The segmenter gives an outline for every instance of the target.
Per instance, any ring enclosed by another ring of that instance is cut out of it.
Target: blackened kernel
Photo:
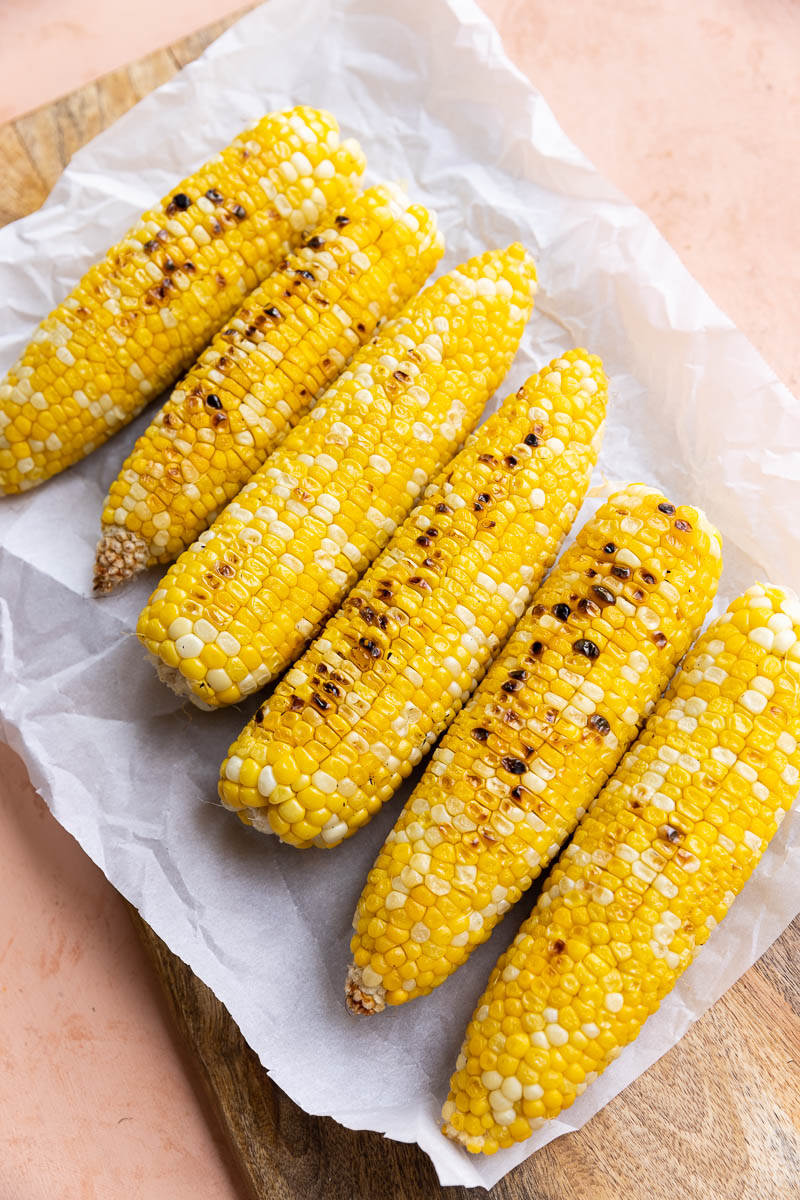
[[[298,695],[293,695],[288,706],[290,711],[296,712],[302,710],[304,707],[304,702]]]
[[[306,269],[300,269],[295,272],[296,276],[297,275],[308,281],[315,282],[315,277],[312,272]]]
[[[397,368],[393,373],[394,378],[400,382],[404,383],[409,382],[410,376],[405,372]]]
[[[512,694],[520,690],[523,684],[517,680],[510,679],[502,684],[502,690],[507,693]]]
[[[617,547],[615,543],[609,541],[603,548],[603,553],[610,555],[616,553]]]
[[[206,191],[205,196],[215,204],[221,204],[224,200],[223,196],[216,188],[211,188]]]
[[[585,575],[589,578],[594,578],[597,576],[597,572],[593,568],[588,568]]]
[[[324,246],[324,239],[318,235],[314,235],[309,238],[306,244],[310,249],[318,249]]]
[[[484,492],[477,495],[477,502],[485,504],[491,502],[491,496],[487,493]]]
[[[409,584],[423,590],[431,591],[431,587],[429,583],[421,577],[414,575],[409,580]]]
[[[656,631],[652,636],[652,640],[656,646],[660,649],[664,648],[667,644],[667,637],[660,631]]]
[[[184,193],[177,193],[172,198],[169,206],[174,206],[176,210],[184,211],[190,207],[192,202],[190,198]]]
[[[570,607],[564,603],[558,603],[553,606],[553,615],[560,621],[566,621],[570,615]]]
[[[683,840],[684,836],[681,830],[669,824],[664,824],[658,828],[657,833],[658,837],[673,844],[678,844]]]
[[[341,214],[336,216],[335,220],[335,224],[340,227],[342,227],[350,223],[350,218],[343,214]]]
[[[612,574],[616,577],[622,580],[626,580],[630,577],[631,573],[630,569],[628,567],[616,565],[612,567]]]
[[[518,460],[515,456],[511,455],[507,455],[504,460],[507,466],[513,469],[518,464]]]
[[[518,680],[525,681],[528,677],[528,673],[523,669],[515,669],[509,673],[511,678]]]
[[[172,259],[168,257],[164,263],[164,270],[171,273],[177,269],[177,265]]]
[[[674,527],[678,530],[685,532],[690,532],[692,529],[692,525],[688,522],[681,519],[677,519],[674,523]]]
[[[538,656],[542,654],[544,647],[542,642],[537,640],[533,642],[530,648],[531,650],[531,655]]]
[[[506,756],[501,759],[501,764],[505,770],[514,775],[520,775],[526,772],[526,765],[522,760],[511,756]]]
[[[427,548],[432,544],[432,539],[424,534],[416,537],[416,543],[421,546]]]
[[[615,604],[616,600],[615,596],[607,589],[600,585],[593,585],[592,591],[601,604],[606,605],[611,605]]]
[[[146,254],[152,254],[155,250],[159,248],[159,242],[155,239],[150,239],[144,243],[142,248]]]
[[[232,578],[235,573],[232,567],[223,561],[218,561],[215,567],[218,574],[224,578]]]
[[[217,412],[212,415],[211,422],[214,427],[218,427],[227,421],[227,415],[223,412]]]
[[[263,709],[259,708],[256,712],[254,716],[254,720],[256,724],[262,724],[264,715]]]
[[[649,586],[655,585],[657,581],[653,574],[643,569],[640,573],[640,577],[643,582]]]
[[[479,742],[486,742],[489,736],[489,731],[483,727],[475,727],[472,731],[472,737]]]
[[[524,442],[525,444],[531,447],[536,447],[540,445],[540,440],[537,435],[533,433],[530,433],[525,437]]]
[[[640,603],[644,600],[645,596],[644,592],[640,588],[635,588],[631,594],[632,598],[636,603]]]
[[[522,798],[522,789],[518,784],[510,791],[511,798],[518,801]]]
[[[441,514],[450,514],[452,511],[448,505],[444,503],[440,503],[435,506],[435,512]]]
[[[328,701],[318,694],[314,693],[311,699],[313,705],[321,711],[324,712],[328,710],[330,706]]]
[[[487,453],[484,453],[478,456],[478,462],[484,464],[493,465],[496,461],[495,457],[491,454]]]
[[[196,269],[195,265],[192,261],[188,260],[182,264],[182,268],[184,272],[191,274],[195,273]]]
[[[245,208],[240,205],[236,205],[232,210],[233,215],[236,219],[241,221],[246,217],[247,213]]]
[[[657,506],[659,511],[668,515],[674,515],[676,511],[675,506],[667,502],[661,503]]]
[[[591,659],[597,658],[600,652],[598,647],[593,641],[586,639],[578,639],[573,645],[573,649],[579,654]]]
[[[205,397],[205,402],[210,408],[220,410],[224,407],[223,406],[220,397],[216,394],[212,393]]]
[[[600,614],[602,610],[600,606],[596,604],[589,598],[582,598],[577,605],[577,611],[582,615],[592,618]]]
[[[553,941],[552,946],[553,953],[560,954],[566,949],[566,944],[562,938],[558,938]]]
[[[534,616],[540,617],[544,614],[546,610],[544,605],[537,603],[532,607],[531,611]]]
[[[324,691],[331,695],[338,698],[341,693],[339,687],[335,684],[329,681],[325,681],[322,685]]]
[[[603,716],[596,712],[588,718],[588,725],[600,735],[605,736],[610,730],[610,724]]]

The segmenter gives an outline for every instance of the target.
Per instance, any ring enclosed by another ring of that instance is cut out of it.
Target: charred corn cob
[[[346,994],[352,1012],[369,1013],[429,992],[458,968],[551,861],[636,735],[638,723],[660,695],[709,610],[720,577],[720,537],[697,509],[673,506],[663,495],[642,485],[632,485],[605,502],[561,558],[473,698],[448,731],[379,854],[357,906]]]
[[[470,1024],[444,1111],[444,1132],[475,1152],[489,1153],[527,1138],[533,1129],[571,1104],[637,1034],[729,909],[797,795],[800,761],[800,603],[790,591],[756,585],[737,600],[697,643],[640,736],[579,826],[571,843],[555,865],[534,911],[496,966]]]
[[[582,502],[598,452],[608,385],[599,359],[575,349],[532,378],[472,435],[464,449],[428,488],[424,498],[313,643],[231,747],[221,771],[219,797],[248,822],[296,846],[331,848],[363,827],[424,756],[470,694],[551,563]]]
[[[332,116],[309,107],[266,115],[146,213],[100,263],[93,266],[63,302],[42,322],[28,347],[0,385],[0,494],[27,490],[84,457],[128,421],[161,390],[174,382],[190,365],[207,342],[240,305],[243,295],[260,283],[329,206],[348,201],[365,164],[360,148],[352,142],[339,143],[338,127]]]
[[[420,205],[410,205],[400,188],[375,186],[345,206],[249,296],[223,332],[219,333],[137,442],[109,491],[102,516],[103,534],[96,553],[95,590],[104,592],[148,565],[172,560],[204,530],[343,367],[358,347],[370,339],[377,326],[417,292],[442,255],[443,243],[432,215]]]
[[[155,657],[162,678],[177,691],[212,707],[236,702],[280,673],[299,653],[388,540],[434,472],[459,448],[485,403],[508,369],[531,309],[536,271],[522,246],[514,245],[503,251],[487,252],[437,280],[414,300],[353,361],[306,418],[296,426],[209,530],[172,566],[139,618],[138,635]]]

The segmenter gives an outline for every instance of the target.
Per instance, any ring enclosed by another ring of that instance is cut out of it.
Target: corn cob
[[[414,300],[353,361],[308,416],[300,422],[212,526],[172,566],[140,617],[137,634],[156,659],[161,678],[177,691],[211,707],[235,703],[279,674],[299,653],[387,541],[433,473],[459,448],[485,403],[508,369],[532,305],[536,271],[524,249],[516,243],[504,251],[487,252],[437,280]]]
[[[148,565],[172,560],[196,538],[255,471],[361,345],[421,287],[441,256],[443,244],[433,216],[419,205],[410,206],[399,188],[384,186],[371,188],[320,228],[246,300],[223,333],[219,333],[140,438],[111,487],[102,515],[103,529],[95,569],[95,591],[105,592]]]
[[[365,164],[360,148],[354,142],[339,143],[338,128],[332,116],[309,107],[265,116],[147,212],[101,262],[92,267],[64,301],[42,322],[28,347],[0,385],[0,494],[27,490],[84,457],[128,421],[163,388],[172,384],[240,304],[243,296],[263,280],[328,206],[348,201]]]
[[[471,436],[465,448],[427,489],[423,503],[416,508],[303,657],[294,666],[232,746],[222,767],[219,793],[223,803],[258,828],[296,846],[334,847],[369,821],[431,747],[470,694],[551,563],[581,504],[598,451],[608,387],[599,359],[575,349],[532,378]]]
[[[350,1011],[367,1014],[430,992],[462,964],[552,860],[637,733],[638,722],[657,700],[708,612],[717,586],[721,565],[719,536],[697,509],[674,506],[656,491],[634,484],[605,502],[560,560],[475,695],[448,732],[376,859],[356,910],[346,993]]]
[[[489,1153],[527,1138],[536,1127],[568,1107],[636,1035],[725,915],[796,797],[800,772],[800,604],[793,593],[757,584],[736,601],[697,643],[640,736],[580,824],[571,843],[556,864],[531,915],[496,966],[470,1024],[444,1111],[445,1133],[475,1152]]]

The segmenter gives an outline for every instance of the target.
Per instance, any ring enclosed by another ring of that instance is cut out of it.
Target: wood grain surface
[[[800,1196],[800,922],[796,922],[769,951],[689,1032],[683,1041],[577,1133],[554,1142],[502,1180],[490,1193],[495,1200],[748,1200],[791,1200]],[[376,1134],[350,1132],[331,1120],[308,1116],[273,1085],[222,1005],[132,910],[132,915],[163,988],[170,1011],[197,1064],[197,1074],[224,1129],[242,1171],[243,1189],[261,1200],[415,1200],[437,1197],[458,1200],[487,1194],[480,1189],[440,1188],[429,1160],[418,1148],[388,1141]],[[0,129],[0,225],[38,208],[74,151],[194,57],[230,23],[232,17]]]

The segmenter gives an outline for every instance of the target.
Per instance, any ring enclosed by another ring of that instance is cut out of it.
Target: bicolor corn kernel
[[[793,592],[755,584],[700,637],[637,740],[578,827],[572,841],[556,863],[534,910],[497,964],[470,1023],[444,1112],[444,1133],[474,1152],[490,1153],[528,1138],[533,1130],[568,1107],[637,1034],[729,910],[797,796],[800,763],[800,604]],[[749,693],[769,697],[756,712],[746,698]]]
[[[720,538],[698,510],[670,505],[661,494],[642,485],[632,485],[609,499],[583,528],[536,595],[501,656],[446,735],[379,854],[355,912],[348,994],[351,1011],[372,1012],[428,993],[457,969],[548,865],[636,735],[639,722],[656,701],[710,608],[721,571]],[[423,853],[432,829],[438,833],[440,890],[413,896],[392,916],[384,911],[385,878],[395,876],[408,853]],[[381,972],[382,944],[372,933],[374,919],[400,929],[411,914],[427,940],[436,931],[440,954],[420,959],[397,949],[388,972]],[[362,971],[368,963],[378,978],[373,986],[364,985]]]
[[[533,303],[536,273],[527,252],[517,244],[478,256],[430,285],[361,350],[311,411],[290,433],[216,521],[172,566],[138,621],[138,636],[155,657],[162,677],[179,692],[211,707],[233,703],[266,684],[295,659],[390,538],[434,473],[457,451],[511,362]],[[217,634],[199,650],[180,645],[169,629],[176,618],[207,621]],[[229,652],[220,640],[223,634],[238,648]],[[433,321],[447,321],[447,330],[435,331]]]
[[[102,261],[92,267],[64,301],[40,324],[29,345],[0,385],[0,461],[0,494],[27,490],[74,463],[102,443],[187,370],[210,339],[239,306],[244,296],[259,285],[328,207],[350,199],[365,165],[360,148],[352,141],[339,142],[338,127],[331,115],[309,107],[266,115],[148,211]],[[310,170],[296,171],[288,182],[281,170],[301,147]],[[328,162],[332,174],[318,175],[318,168]]]
[[[102,513],[103,535],[96,554],[95,591],[106,591],[145,566],[174,559],[207,527],[214,514],[225,507],[363,344],[420,289],[440,258],[444,247],[433,216],[423,206],[411,205],[398,187],[386,185],[371,188],[330,215],[247,299],[212,342],[139,439],[112,484]]]
[[[276,783],[273,792],[260,787],[255,807],[246,788],[230,780],[227,759],[220,777],[222,801],[295,846],[332,848],[364,826],[429,750],[472,692],[552,562],[584,496],[597,455],[608,390],[600,359],[575,349],[563,358],[560,374],[551,367],[533,377],[472,435],[464,449],[428,488],[422,500],[316,640],[231,747],[230,755],[247,763],[251,775],[263,767]],[[385,905],[402,911],[410,889],[424,887],[445,903],[449,886],[435,868],[422,873],[398,866]]]

